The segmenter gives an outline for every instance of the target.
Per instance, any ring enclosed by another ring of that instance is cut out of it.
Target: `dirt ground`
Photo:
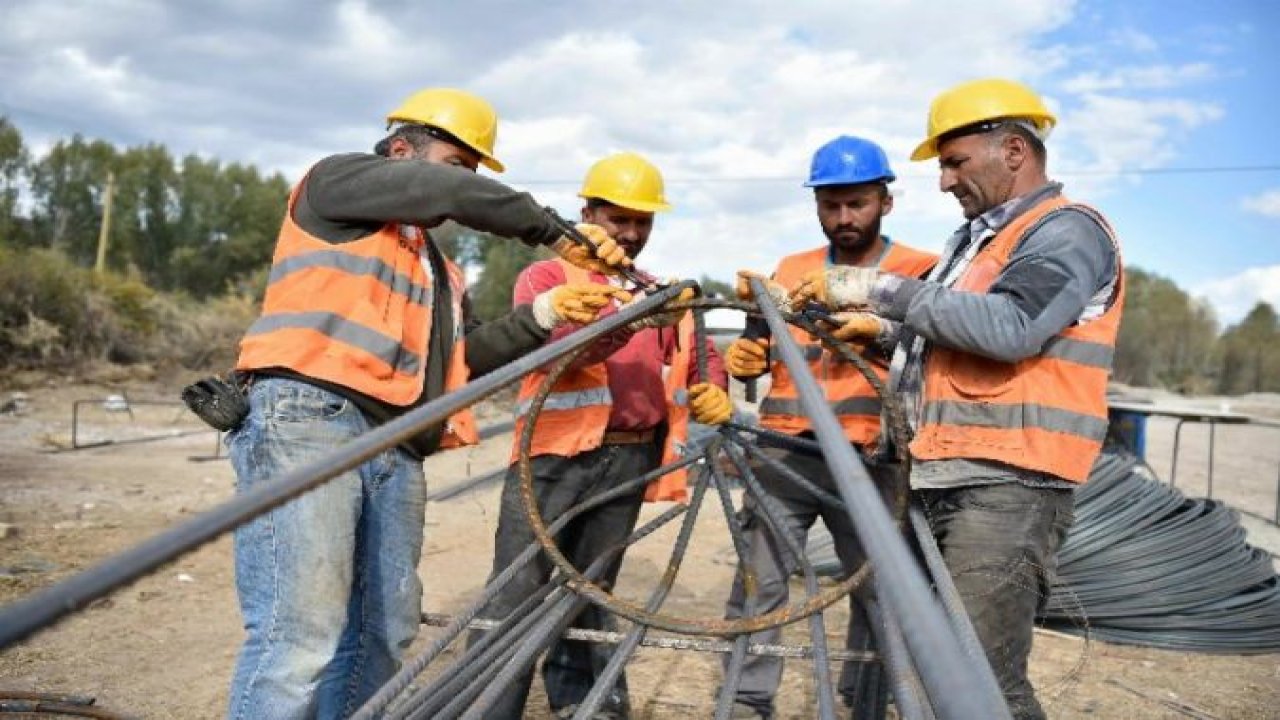
[[[135,414],[103,411],[101,400],[121,387],[41,385],[24,390],[29,396],[22,414],[0,415],[0,524],[0,602],[6,603],[58,581],[232,496],[234,478],[226,460],[191,460],[215,452],[213,432],[171,436],[200,427],[171,407],[134,405]],[[0,652],[0,689],[95,695],[103,708],[148,718],[219,718],[241,631],[233,588],[230,540],[224,537],[100,601],[23,643]],[[1280,656],[1214,656],[1118,646],[1040,631],[1032,659],[1033,675],[1051,718],[1280,718]],[[421,566],[428,612],[452,613],[481,589],[490,563],[499,489],[491,487],[428,507],[426,548]],[[640,651],[627,671],[637,718],[711,717],[720,668],[716,655],[647,648]],[[1264,515],[1272,513],[1280,451],[1280,429],[1219,428],[1214,494]],[[712,618],[720,614],[732,572],[727,536],[717,505],[705,506],[685,568],[668,604],[672,613]],[[432,491],[501,466],[511,439],[504,434],[474,449],[443,454],[429,462],[428,477]],[[629,552],[619,586],[631,598],[644,597],[665,564],[675,529],[657,533]],[[809,718],[816,715],[809,662],[790,661],[779,703],[779,718]],[[1203,493],[1206,457],[1205,427],[1184,428],[1177,484],[1186,492]],[[80,442],[171,435],[161,440],[57,453],[70,443],[72,401],[86,399],[76,437]],[[1150,427],[1148,453],[1161,476],[1167,477],[1173,422],[1158,421]],[[131,399],[173,399],[176,390],[152,384],[127,388]],[[830,643],[838,647],[845,616],[839,608],[827,612]],[[807,643],[804,623],[787,628],[789,642]],[[528,717],[547,718],[542,697],[534,694]],[[434,629],[425,627],[418,648],[430,639]],[[1,405],[14,388],[0,388]]]

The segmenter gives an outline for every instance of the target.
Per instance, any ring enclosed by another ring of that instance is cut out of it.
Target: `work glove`
[[[718,386],[708,383],[699,383],[688,387],[689,403],[692,419],[696,422],[708,425],[720,425],[728,421],[732,417],[733,405],[727,392]]]
[[[832,314],[831,318],[837,325],[831,334],[839,340],[864,344],[868,342],[887,337],[895,331],[894,324],[890,321],[868,312],[854,311],[845,311]]]
[[[862,308],[868,305],[871,292],[881,273],[876,269],[868,267],[839,266],[821,270],[813,271],[802,275],[801,280],[790,292],[791,309],[800,310],[809,302],[816,302],[834,309]]]
[[[769,361],[768,356],[769,348],[768,341],[763,339],[758,340],[746,338],[737,338],[727,349],[724,356],[725,365],[730,375],[739,378],[752,378],[763,374],[768,371]]]
[[[626,254],[625,250],[612,239],[604,228],[594,224],[580,223],[575,228],[592,244],[590,248],[576,242],[568,236],[562,236],[551,245],[551,249],[568,262],[583,269],[608,275],[618,275],[621,268],[632,266],[632,261]]]
[[[748,270],[739,270],[737,274],[736,293],[739,299],[750,301],[755,299],[749,282],[749,278],[756,278],[763,282],[771,299],[781,309],[786,309],[788,302],[788,291],[784,286],[759,273]]]
[[[683,309],[677,309],[666,312],[657,312],[632,322],[627,327],[636,331],[648,328],[674,327],[680,322],[687,310]],[[667,307],[674,303],[691,301],[696,295],[695,288],[685,288],[674,298],[662,307]],[[635,296],[636,303],[644,297],[644,292]],[[675,283],[677,279],[669,279],[668,284]]]
[[[599,312],[615,299],[624,302],[631,301],[631,294],[621,288],[594,283],[560,285],[537,295],[532,304],[532,309],[535,320],[540,327],[548,331],[565,324],[586,324],[595,320]]]

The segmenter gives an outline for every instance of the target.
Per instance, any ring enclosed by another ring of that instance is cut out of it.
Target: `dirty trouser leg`
[[[786,548],[786,543],[772,535],[753,496],[748,495],[740,515],[745,530],[748,557],[744,559],[757,576],[757,591],[754,614],[759,615],[784,607],[789,601],[789,576],[798,567]],[[808,531],[819,515],[819,501],[765,465],[752,466],[758,480],[771,497],[774,514],[798,547],[803,548]],[[734,702],[750,707],[766,717],[771,717],[783,670],[783,658],[747,655]],[[746,598],[740,571],[735,577],[726,608],[726,618],[744,617]],[[771,449],[766,451],[811,479],[809,457]],[[779,627],[751,634],[750,642],[776,644],[781,642],[782,633]],[[727,671],[729,656],[722,656],[722,664]]]
[[[1071,522],[1073,503],[1072,490],[1029,487],[1015,481],[997,484],[964,486],[956,489],[919,491],[940,549],[1015,720],[1038,720],[1046,717],[1027,677],[1027,663],[1031,647],[1036,611],[1046,598],[1056,565],[1056,553]]]
[[[584,701],[611,658],[616,646],[563,639],[553,644],[544,659],[542,669],[549,704],[553,711],[572,707]],[[643,487],[634,492],[593,510],[581,519],[573,536],[562,545],[568,559],[580,570],[586,569],[602,552],[623,542],[635,527],[643,499]],[[605,446],[603,464],[598,461],[581,466],[581,472],[594,474],[594,480],[584,498],[610,489],[656,467],[660,463],[661,451],[655,443]],[[573,627],[594,630],[613,630],[617,627],[610,613],[592,604],[583,610],[573,623]],[[630,717],[630,709],[625,674],[619,677],[601,710],[618,718]],[[615,583],[623,558],[619,555],[598,583],[607,589]]]
[[[342,641],[322,680],[319,692],[319,718],[347,718],[398,671],[402,657],[418,633],[421,624],[422,586],[418,571],[424,534],[426,491],[422,462],[398,448],[391,448],[361,467],[364,490],[364,499],[357,528],[353,592]]]
[[[336,653],[348,615],[354,574],[355,536],[363,499],[362,481],[370,462],[340,475],[235,530],[235,576],[246,635],[237,663],[229,700],[228,717],[285,720],[316,717],[320,679]],[[325,390],[294,380],[270,378],[257,381],[249,392],[250,413],[243,424],[229,437],[230,457],[237,476],[237,492],[246,492],[320,457],[368,429],[367,421],[348,401]]]

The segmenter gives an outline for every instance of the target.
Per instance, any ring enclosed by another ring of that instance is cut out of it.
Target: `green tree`
[[[478,280],[469,290],[474,312],[481,320],[491,320],[510,311],[516,278],[522,270],[535,261],[549,257],[543,249],[530,247],[518,241],[494,236],[487,236],[480,240],[485,249],[483,267]]]
[[[102,209],[102,203],[108,173],[115,168],[117,153],[115,147],[103,141],[87,141],[78,134],[69,141],[60,141],[43,157],[32,166],[30,178],[33,207],[32,226],[33,244],[61,250],[80,265],[91,266],[95,260]]]
[[[1280,322],[1274,309],[1269,303],[1259,302],[1238,325],[1233,326],[1225,332],[1219,342],[1221,361],[1218,383],[1218,392],[1226,394],[1236,394],[1249,392],[1280,391]]]
[[[1217,322],[1211,308],[1204,302],[1191,298],[1171,280],[1136,268],[1126,270],[1126,298],[1115,356],[1114,375],[1118,380],[1137,385],[1168,387],[1184,391],[1198,390],[1212,368],[1214,342],[1217,334]]]
[[[0,245],[18,246],[24,243],[24,224],[18,213],[20,190],[28,172],[29,155],[23,143],[21,134],[16,127],[12,125],[6,117],[0,116]]]

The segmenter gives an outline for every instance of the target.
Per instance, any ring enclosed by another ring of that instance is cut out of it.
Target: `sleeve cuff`
[[[874,313],[879,316],[891,320],[900,321],[904,319],[913,297],[924,285],[923,281],[903,276],[891,274],[883,274],[872,287],[869,299]]]

